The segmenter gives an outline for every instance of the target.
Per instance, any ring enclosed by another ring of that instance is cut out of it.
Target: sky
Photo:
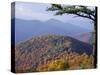
[[[35,20],[46,21],[50,19],[53,19],[68,23],[74,24],[82,27],[90,29],[88,28],[92,29],[91,28],[93,29],[93,25],[91,21],[88,19],[77,17],[78,18],[73,18],[74,16],[73,15],[69,15],[65,14],[61,16],[54,16],[55,12],[50,11],[46,11],[47,8],[51,6],[51,4],[43,3],[37,3],[23,2],[16,2],[15,9],[15,18],[25,20]],[[81,24],[83,24],[81,23],[87,24],[83,26],[84,25],[79,25]]]

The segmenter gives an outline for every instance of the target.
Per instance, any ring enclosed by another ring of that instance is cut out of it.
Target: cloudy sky
[[[50,19],[55,19],[63,22],[67,22],[77,25],[79,25],[83,23],[83,24],[87,24],[85,26],[81,25],[81,27],[88,28],[93,28],[92,22],[90,20],[83,18],[78,18],[80,17],[76,18],[73,18],[73,15],[67,15],[67,14],[60,16],[54,16],[54,13],[56,12],[46,11],[46,10],[49,6],[50,8],[50,4],[42,3],[32,3],[28,2],[30,3],[26,2],[16,2],[15,9],[15,18],[19,19],[28,20],[35,20],[46,21]]]

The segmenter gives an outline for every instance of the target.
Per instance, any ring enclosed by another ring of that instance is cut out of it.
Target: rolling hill
[[[47,67],[46,64],[47,65],[53,63],[51,62],[57,60],[57,64],[58,63],[60,62],[58,62],[60,59],[62,63],[62,59],[64,59],[64,61],[73,61],[75,59],[76,59],[75,61],[78,61],[78,65],[75,66],[71,65],[73,67],[68,67],[71,68],[75,67],[75,69],[80,68],[81,68],[80,64],[86,60],[87,63],[87,59],[89,59],[92,54],[92,49],[93,49],[92,45],[85,43],[68,36],[56,35],[52,34],[54,35],[44,35],[36,37],[34,37],[25,41],[21,42],[16,44],[15,51],[15,64],[16,72],[24,72],[31,71],[29,72],[36,71],[42,71],[44,70],[43,67],[43,65],[46,66],[46,67],[44,67],[45,68]],[[47,70],[51,67],[48,66],[48,67],[49,68],[45,69],[45,71],[55,70],[54,69],[51,68],[50,70]],[[92,58],[91,61],[90,60],[88,66],[92,67],[91,66],[90,62],[91,64]],[[56,68],[55,71],[56,70],[58,69],[56,67],[53,68]],[[70,65],[70,62],[69,63],[67,66],[67,68],[69,64]],[[61,70],[62,70],[62,68],[58,68]],[[81,66],[83,67],[86,65]],[[63,70],[65,68],[64,66]],[[79,61],[80,59],[80,63]],[[83,58],[85,59],[82,59]],[[53,62],[54,63],[56,62]],[[75,65],[75,62],[74,63]],[[41,70],[40,69],[41,67]]]
[[[94,37],[94,33],[92,32],[86,32],[88,33],[83,33],[75,35],[74,38],[86,43],[92,44],[93,39],[94,41],[93,35]]]

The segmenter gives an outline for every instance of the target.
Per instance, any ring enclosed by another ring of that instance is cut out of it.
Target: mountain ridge
[[[18,19],[15,19],[15,28],[16,40],[17,42],[20,41],[24,40],[33,36],[44,34],[48,34],[46,33],[53,34],[63,34],[64,35],[73,36],[73,34],[75,34],[83,32],[88,32],[90,31],[83,28],[78,27],[69,23],[67,23],[69,24],[58,21],[51,21],[53,20],[49,21],[51,20],[44,22],[36,20],[34,21],[29,21],[31,20],[27,21]],[[13,18],[12,21],[13,23]]]
[[[42,71],[43,69],[42,70],[43,66],[42,68],[43,64],[45,67],[48,63],[48,65],[54,61],[54,62],[57,61],[61,60],[62,61],[61,59],[64,59],[65,63],[66,61],[67,60],[68,61],[72,61],[75,59],[72,59],[74,56],[76,59],[76,57],[80,57],[80,59],[77,58],[77,60],[77,61],[80,60],[82,56],[83,59],[83,55],[85,59],[83,60],[82,59],[80,63],[88,59],[86,59],[88,57],[90,61],[90,57],[92,54],[92,49],[93,49],[92,45],[85,43],[68,36],[58,35],[44,35],[46,36],[42,35],[44,36],[33,37],[29,39],[18,44],[16,44],[15,49],[15,60],[16,66],[15,64],[16,72],[36,71]],[[70,60],[66,59],[66,60],[65,61],[65,56],[66,58],[72,58]],[[91,62],[91,60],[89,63],[89,67]],[[75,66],[76,69],[78,66]],[[79,67],[80,67],[79,63],[78,62]],[[59,64],[56,66],[60,66]],[[41,70],[39,69],[37,68],[41,68]],[[68,66],[70,63],[71,62],[69,62]],[[73,67],[73,65],[70,65],[71,66]],[[50,68],[49,65],[48,68]],[[56,68],[55,65],[54,67]],[[46,70],[48,70],[47,68]],[[30,68],[27,68],[28,67]],[[27,70],[28,69],[30,70]]]

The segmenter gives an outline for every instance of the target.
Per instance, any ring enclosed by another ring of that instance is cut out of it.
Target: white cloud
[[[44,21],[49,19],[53,17],[49,15],[44,13],[36,12],[30,8],[25,6],[26,5],[17,4],[16,7],[15,15],[17,15],[15,17],[20,19],[31,20],[37,20],[35,19],[40,20]]]
[[[73,21],[77,21],[75,22],[77,24],[78,21],[80,24],[81,20],[83,23],[83,21],[87,22],[85,21],[91,22],[87,19],[78,17],[79,18],[73,18],[73,15],[67,15],[67,14],[60,16],[52,16],[56,13],[54,12],[49,12],[45,11],[47,6],[49,6],[49,5],[35,4],[30,3],[26,3],[20,2],[22,3],[18,2],[17,1],[16,6],[15,10],[16,8],[15,17],[16,18],[27,20],[36,20],[45,21],[53,18],[54,19],[59,20],[63,22],[70,22],[75,23]],[[93,9],[92,6],[91,9]]]

